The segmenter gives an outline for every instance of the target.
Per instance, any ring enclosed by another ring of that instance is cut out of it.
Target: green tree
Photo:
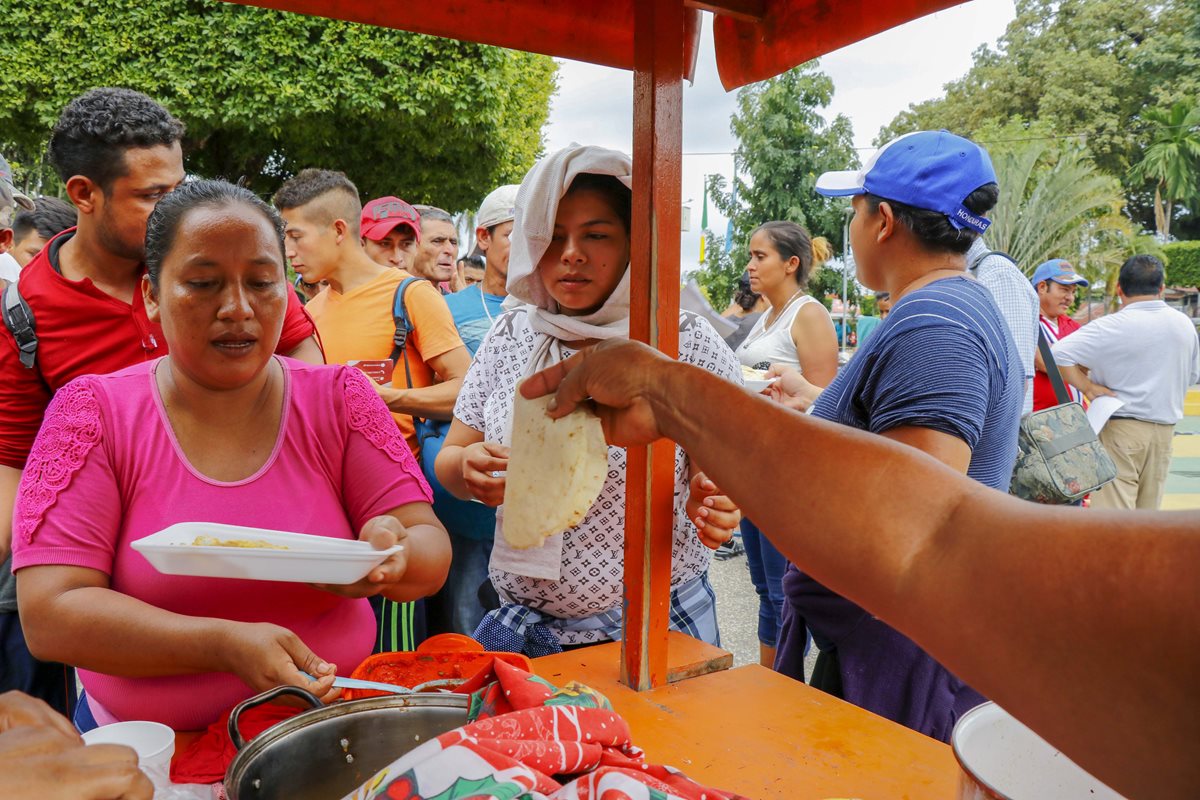
[[[1166,109],[1160,108],[1145,109],[1142,118],[1155,127],[1151,142],[1145,149],[1142,160],[1135,165],[1131,173],[1132,179],[1154,183],[1154,216],[1157,233],[1164,241],[1169,237],[1175,202],[1196,198],[1200,193],[1200,106],[1178,102]]]
[[[1096,169],[1085,150],[1075,145],[1056,146],[1043,140],[1034,140],[991,153],[1001,191],[1000,200],[991,214],[992,224],[987,233],[988,246],[1009,253],[1027,273],[1048,259],[1061,257],[1074,260],[1084,247],[1096,221],[1119,213],[1123,200],[1119,182]]]
[[[816,62],[810,62],[768,80],[741,89],[738,94],[738,109],[731,119],[731,130],[738,142],[735,152],[736,186],[730,187],[722,176],[710,176],[707,187],[716,207],[734,223],[734,253],[745,253],[750,230],[768,220],[791,220],[804,226],[814,235],[824,235],[838,250],[842,239],[842,213],[846,203],[823,198],[814,192],[815,179],[824,171],[851,168],[859,163],[852,145],[851,123],[843,114],[827,123],[818,111],[828,106],[833,96],[833,81],[819,70]]]
[[[1115,292],[1115,277],[1120,265],[1128,256],[1142,252],[1156,252],[1150,237],[1142,235],[1140,227],[1123,213],[1124,198],[1119,180],[1099,170],[1080,141],[1048,139],[1039,135],[1042,126],[1022,124],[987,128],[983,134],[1000,142],[991,153],[1002,195],[990,216],[992,223],[987,234],[988,245],[1011,255],[1028,275],[1041,263],[1052,258],[1066,258],[1111,300]],[[1028,131],[1034,138],[1018,140],[1013,127]]]
[[[723,312],[732,301],[740,278],[744,271],[744,264],[734,258],[734,251],[726,253],[724,248],[725,238],[713,234],[710,230],[703,233],[706,238],[706,249],[704,262],[695,274],[698,285],[703,289],[714,309],[719,313]]]
[[[55,0],[4,0],[5,36],[0,41],[0,143],[24,171],[20,178],[35,191],[53,187],[55,182],[42,158],[49,131],[63,106],[74,96],[92,86],[115,85],[141,90],[163,103],[189,126],[185,147],[191,172],[243,181],[256,191],[268,193],[284,178],[309,165],[345,170],[366,197],[395,193],[413,202],[431,202],[457,212],[474,206],[496,185],[518,181],[539,153],[556,67],[547,57],[387,29],[209,0],[92,0],[84,4]]]
[[[1142,117],[1143,109],[1200,97],[1200,4],[1193,0],[1154,0],[1135,4],[1122,0],[1016,0],[1016,14],[995,48],[984,46],[975,51],[973,65],[966,75],[945,85],[945,96],[909,107],[879,133],[878,144],[911,130],[946,128],[992,147],[1003,142],[990,141],[981,133],[989,127],[1017,121],[1035,121],[1044,126],[1042,136],[1082,138],[1099,170],[1121,179],[1130,212],[1147,227],[1153,223],[1152,201],[1142,182],[1130,179],[1129,169],[1140,160],[1151,137]]]
[[[1163,255],[1166,268],[1166,282],[1168,286],[1185,287],[1200,287],[1200,241],[1172,242],[1163,247]]]

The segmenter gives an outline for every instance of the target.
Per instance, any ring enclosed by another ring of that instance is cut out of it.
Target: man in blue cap
[[[1069,316],[1069,312],[1075,301],[1077,287],[1088,288],[1089,282],[1075,271],[1072,265],[1064,259],[1051,259],[1039,265],[1031,278],[1031,283],[1037,292],[1040,310],[1039,321],[1042,335],[1046,337],[1051,346],[1080,328],[1080,324]],[[1035,356],[1036,372],[1033,393],[1033,410],[1040,410],[1059,405],[1039,351]],[[1078,389],[1068,385],[1068,391],[1074,401],[1081,401],[1082,395]]]
[[[1025,395],[1025,372],[1016,344],[990,291],[967,273],[967,251],[990,224],[986,216],[1000,195],[988,153],[976,144],[945,131],[924,131],[897,138],[872,156],[861,170],[822,174],[815,189],[825,196],[849,196],[855,213],[848,229],[859,281],[872,290],[889,292],[892,311],[829,386],[822,391],[790,372],[772,387],[772,395],[787,405],[811,403],[813,416],[870,432],[913,447],[981,483],[1007,492],[1016,455],[1018,425]],[[806,625],[821,651],[810,683],[861,707],[945,741],[959,715],[984,699],[898,631],[792,565],[784,576],[784,621],[775,666],[780,672],[800,678]],[[863,487],[873,503],[885,508],[909,502],[882,482]]]

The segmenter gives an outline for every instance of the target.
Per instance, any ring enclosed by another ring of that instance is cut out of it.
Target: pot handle
[[[296,686],[284,685],[275,688],[250,698],[238,704],[231,713],[228,722],[228,734],[236,750],[240,751],[247,744],[239,732],[239,722],[241,714],[245,711],[264,704],[284,695],[293,695],[306,701],[314,708],[319,708],[323,706],[322,701],[309,692]]]

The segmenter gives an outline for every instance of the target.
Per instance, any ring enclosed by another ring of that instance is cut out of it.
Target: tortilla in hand
[[[550,396],[527,400],[517,391],[515,400],[510,456],[507,468],[503,515],[503,534],[512,548],[523,549],[541,546],[545,538],[564,531],[581,522],[602,490],[607,472],[607,448],[600,420],[588,410],[578,409],[558,420],[553,420],[545,413]]]

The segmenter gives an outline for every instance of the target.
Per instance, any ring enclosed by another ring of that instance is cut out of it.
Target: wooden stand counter
[[[669,674],[702,673],[707,663],[719,670],[684,678],[664,687],[638,693],[619,683],[620,644],[612,643],[534,659],[535,673],[559,686],[574,679],[604,693],[631,727],[634,743],[645,750],[650,761],[676,767],[701,783],[754,798],[890,800],[955,797],[958,769],[948,746],[757,665],[729,669],[721,667],[721,651],[678,633],[669,633]]]

